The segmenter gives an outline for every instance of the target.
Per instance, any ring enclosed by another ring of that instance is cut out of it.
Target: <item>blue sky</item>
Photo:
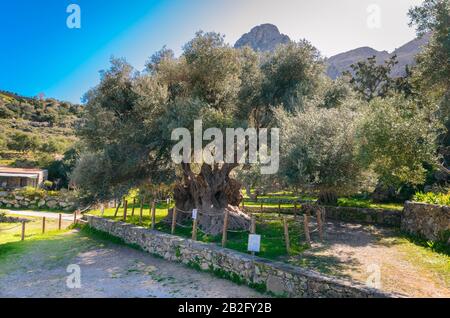
[[[227,41],[232,44],[244,33],[248,32],[253,26],[263,23],[277,24],[281,32],[296,40],[307,37],[326,57],[362,46],[370,46],[376,49],[391,51],[414,38],[414,30],[408,28],[406,13],[410,6],[420,4],[421,0],[266,0],[63,0],[0,0],[0,90],[7,90],[30,96],[43,92],[46,96],[77,102],[87,90],[98,83],[100,70],[107,68],[110,56],[124,57],[138,69],[142,69],[147,58],[164,45],[174,49],[178,55],[183,45],[199,30],[220,32],[226,35]],[[69,4],[78,4],[81,9],[81,29],[69,29],[66,24],[67,16],[66,9]],[[367,27],[368,7],[375,3],[380,9],[380,27],[375,29]]]

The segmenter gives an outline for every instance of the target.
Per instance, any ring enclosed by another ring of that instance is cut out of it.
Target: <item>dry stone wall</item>
[[[86,214],[87,223],[93,228],[122,239],[127,243],[135,245],[152,254],[170,261],[178,262],[195,267],[201,270],[213,272],[217,275],[237,281],[258,289],[267,291],[276,295],[292,297],[356,297],[360,298],[377,297],[394,297],[399,295],[384,293],[378,290],[369,288],[362,284],[325,276],[312,271],[234,251],[229,249],[225,249],[213,244],[194,241],[129,224],[106,219]]]

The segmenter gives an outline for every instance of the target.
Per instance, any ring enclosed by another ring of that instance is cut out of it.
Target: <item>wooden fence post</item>
[[[261,203],[260,212],[263,213],[263,203]]]
[[[151,229],[153,230],[155,227],[155,221],[156,207],[156,203],[153,199],[152,203],[151,214]]]
[[[286,248],[288,255],[290,252],[290,242],[289,238],[288,225],[286,216],[284,216],[283,219],[284,233]]]
[[[250,235],[251,234],[255,234],[256,232],[256,217],[253,213],[251,216]],[[255,252],[253,251],[252,250],[251,255],[255,255]]]
[[[26,225],[25,221],[22,221],[22,229],[21,236],[21,240],[24,241],[25,237],[25,223]]]
[[[281,204],[279,201],[278,206],[278,212],[280,218],[281,215]]]
[[[77,218],[76,220],[77,214],[77,210],[73,212],[75,213],[73,214],[74,216],[73,224],[75,225],[77,222]]]
[[[105,205],[103,202],[101,205],[101,216],[103,217],[105,209]]]
[[[308,246],[311,246],[311,241],[309,229],[309,217],[307,213],[305,213],[304,216],[304,229],[306,241]]]
[[[139,222],[140,226],[142,224],[143,212],[143,207],[144,201],[141,197],[140,202],[140,209]]]
[[[136,200],[137,199],[133,198],[133,203],[131,216],[134,217],[135,208]]]
[[[255,234],[256,232],[256,217],[253,213],[251,216],[251,223],[250,230],[250,234]]]
[[[61,230],[62,224],[62,214],[59,214],[58,225],[58,230]]]
[[[124,208],[123,221],[126,222],[127,217],[128,201],[126,200],[124,200]]]
[[[323,241],[323,231],[322,214],[320,208],[321,207],[319,207],[316,212],[317,226],[318,224],[319,236],[320,240]]]
[[[42,234],[46,233],[45,232],[45,227],[46,219],[47,218],[43,217],[42,222]]]
[[[117,217],[118,212],[122,203],[122,201],[119,201],[116,208],[114,215],[114,217]]]
[[[193,220],[192,236],[192,240],[196,241],[197,239],[197,226],[198,222],[197,218]]]
[[[228,222],[229,213],[228,210],[226,210],[224,216],[223,230],[222,241],[222,247],[225,247],[226,245],[227,238]]]
[[[296,219],[297,215],[297,202],[294,202],[294,219]]]
[[[175,233],[176,225],[176,216],[177,218],[176,208],[173,208],[172,211],[172,219],[171,234],[174,234]],[[170,214],[170,209],[168,209],[169,211]]]

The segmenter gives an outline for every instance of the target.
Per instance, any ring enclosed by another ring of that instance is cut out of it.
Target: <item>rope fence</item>
[[[286,252],[289,254],[291,250],[291,240],[290,235],[295,227],[295,233],[301,233],[298,243],[304,243],[308,246],[312,246],[311,234],[318,233],[321,243],[324,239],[325,210],[319,206],[308,202],[299,207],[294,203],[294,214],[288,214],[282,213],[281,202],[278,207],[278,216],[269,216],[261,209],[255,212],[247,213],[250,219],[250,226],[246,229],[236,229],[230,228],[230,213],[227,209],[224,214],[217,214],[204,212],[199,209],[185,210],[175,207],[168,207],[167,211],[169,218],[163,222],[170,226],[170,233],[175,234],[177,228],[188,229],[192,230],[192,239],[196,241],[198,232],[208,235],[202,228],[199,223],[203,217],[218,218],[223,218],[222,239],[222,246],[226,247],[228,239],[228,233],[255,235],[260,235],[262,241],[284,241],[286,246]],[[149,203],[150,215],[150,228],[155,230],[156,222],[156,205],[159,203],[165,203],[170,204],[170,200],[151,200]],[[282,235],[276,236],[267,236],[261,228],[274,222],[280,222]],[[123,221],[126,223],[129,209],[128,200],[124,200],[118,204],[114,215],[116,218],[121,205],[123,205]],[[139,224],[142,225],[144,200],[140,200]],[[134,216],[136,201],[134,198],[131,209],[131,216]],[[257,224],[262,232],[257,234]],[[311,225],[311,220],[315,221],[316,226]],[[248,207],[243,206],[245,211],[248,211]],[[192,221],[187,224],[187,220]]]

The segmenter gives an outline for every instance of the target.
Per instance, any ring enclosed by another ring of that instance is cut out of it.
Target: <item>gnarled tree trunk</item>
[[[228,229],[235,230],[239,230],[248,229],[250,224],[250,218],[239,209],[239,205],[243,198],[240,191],[241,187],[240,183],[229,176],[230,172],[238,165],[225,163],[220,167],[217,163],[213,166],[206,164],[202,165],[200,173],[197,176],[191,169],[190,164],[184,163],[183,168],[184,176],[182,182],[177,184],[174,190],[174,196],[176,208],[182,211],[190,212],[195,208],[199,210],[198,219],[198,225],[201,230],[212,235],[217,235],[221,233],[223,228],[224,216],[225,211],[228,210],[229,214],[229,218]],[[182,212],[177,214],[177,220],[182,221],[191,215]]]

